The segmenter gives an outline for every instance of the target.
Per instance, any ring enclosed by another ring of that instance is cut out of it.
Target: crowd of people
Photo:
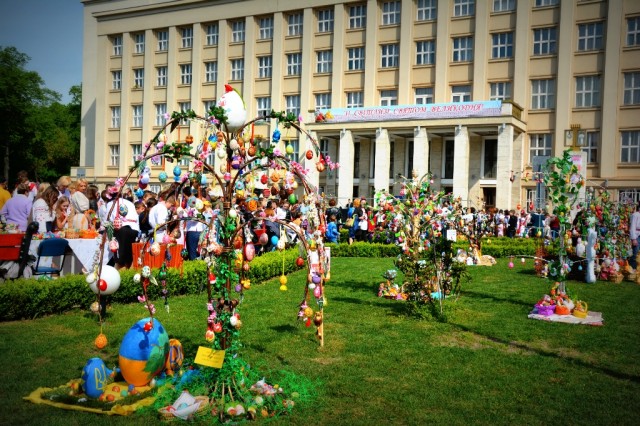
[[[221,207],[210,194],[192,194],[192,187],[172,184],[159,193],[138,190],[135,197],[131,189],[125,188],[121,192],[111,184],[102,190],[83,179],[72,180],[68,175],[60,177],[55,185],[33,183],[26,172],[20,171],[12,194],[8,191],[6,180],[0,180],[0,214],[3,222],[24,232],[29,223],[37,222],[39,234],[88,230],[104,232],[104,223],[113,224],[117,248],[111,262],[119,268],[131,267],[133,260],[132,244],[137,241],[153,241],[163,243],[177,242],[184,245],[190,260],[198,258],[202,235]],[[393,243],[394,227],[393,216],[377,206],[371,206],[363,196],[349,201],[344,207],[338,206],[334,197],[328,200],[325,212],[326,227],[324,237],[326,242],[339,243],[341,230],[346,228],[348,245],[355,241]],[[557,238],[561,223],[554,215],[532,207],[528,210],[490,209],[477,211],[470,207],[462,217],[465,222],[480,229],[483,235],[514,238],[535,237]],[[275,249],[272,237],[279,237],[284,229],[277,223],[284,220],[301,233],[306,231],[308,224],[306,207],[278,197],[261,197],[252,204],[245,200],[235,204],[243,221],[252,221],[256,217],[261,218],[253,224],[251,235],[259,246],[259,253]],[[640,243],[640,212],[635,212],[631,218],[630,235],[635,255]],[[174,217],[177,209],[194,211],[197,205],[199,219],[179,221],[168,226],[161,226]],[[298,234],[290,229],[285,231],[290,242],[294,242]],[[573,222],[578,229],[578,216]]]

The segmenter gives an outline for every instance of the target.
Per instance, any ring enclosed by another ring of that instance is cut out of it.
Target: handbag
[[[349,228],[353,227],[355,219],[355,215],[353,216],[348,218],[345,223],[345,226]]]

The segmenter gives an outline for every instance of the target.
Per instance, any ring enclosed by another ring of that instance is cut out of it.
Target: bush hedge
[[[58,314],[76,308],[88,308],[95,299],[95,295],[89,288],[83,275],[69,275],[53,280],[19,279],[0,284],[0,321],[7,321],[38,317],[43,315]],[[283,252],[271,252],[255,258],[251,263],[247,276],[254,285],[283,274],[283,256],[285,275],[299,269],[294,262],[299,255],[297,249],[290,249]],[[201,293],[206,290],[206,264],[202,261],[187,261],[181,269],[169,269],[166,284],[170,296]],[[537,242],[533,239],[501,237],[483,239],[482,253],[498,258],[512,256],[535,256]],[[400,252],[400,248],[392,244],[387,244],[356,242],[350,245],[346,243],[326,245],[331,248],[331,257],[396,257]],[[141,294],[140,285],[133,282],[134,270],[121,270],[121,288],[108,298],[110,303],[138,303],[137,297]],[[148,289],[149,297],[153,300],[160,300],[162,287],[150,285]],[[454,244],[454,250],[461,249],[465,250],[469,247],[467,241],[459,241]]]

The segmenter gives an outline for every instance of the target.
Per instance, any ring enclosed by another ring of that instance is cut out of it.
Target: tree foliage
[[[60,94],[45,87],[43,79],[37,72],[26,70],[30,57],[13,47],[0,47],[0,151],[5,159],[0,166],[0,173],[9,179],[14,178],[18,170],[28,170],[31,179],[42,182],[55,181],[59,176],[69,174],[70,167],[79,163],[80,128],[80,102],[81,86],[75,86],[71,88],[72,101],[66,105],[60,103]]]

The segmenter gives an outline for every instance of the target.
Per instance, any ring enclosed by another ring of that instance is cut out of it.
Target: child
[[[327,228],[325,234],[326,241],[332,243],[338,243],[339,234],[336,223],[336,216],[332,214],[329,218],[329,223],[327,224]]]

